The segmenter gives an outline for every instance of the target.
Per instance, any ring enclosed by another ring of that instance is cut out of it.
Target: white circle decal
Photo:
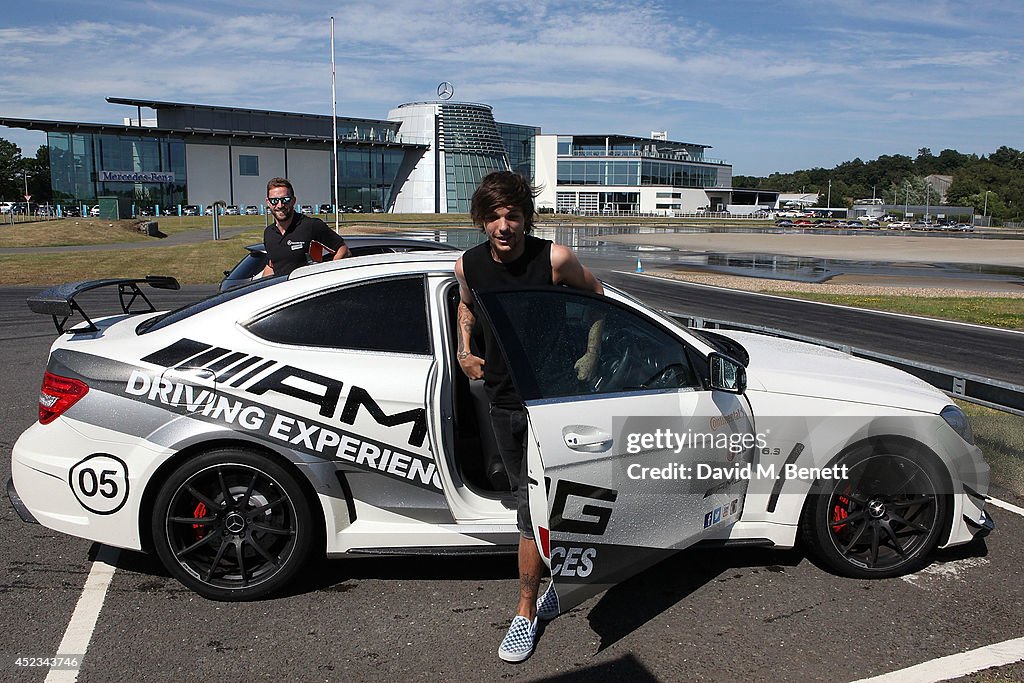
[[[83,459],[71,468],[69,475],[69,484],[79,503],[87,510],[100,515],[111,514],[119,510],[127,500],[129,490],[127,465],[120,459],[108,454],[96,454]]]

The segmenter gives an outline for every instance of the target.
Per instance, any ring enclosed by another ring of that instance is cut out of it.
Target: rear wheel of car
[[[949,497],[943,493],[946,486],[934,457],[912,452],[897,453],[868,450],[848,454],[838,464],[847,466],[847,477],[831,480],[819,480],[812,489],[804,508],[801,529],[805,543],[817,558],[838,574],[856,578],[889,578],[913,572],[925,564],[938,543],[946,522]]]
[[[265,456],[244,450],[220,449],[189,459],[172,473],[155,498],[152,529],[156,552],[169,572],[186,586],[203,596],[213,600],[238,601],[259,599],[280,590],[304,564],[313,546],[314,525],[308,502],[295,477],[284,468]]]

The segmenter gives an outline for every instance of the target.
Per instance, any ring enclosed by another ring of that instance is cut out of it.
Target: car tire
[[[841,458],[836,464],[847,466],[848,477],[815,481],[805,504],[800,525],[803,540],[811,554],[829,569],[840,575],[864,579],[892,578],[914,572],[924,566],[937,546],[947,524],[950,501],[947,481],[935,456],[914,451],[894,452],[898,449],[876,447],[857,450]]]
[[[261,599],[278,591],[288,583],[307,560],[313,547],[315,527],[307,498],[294,475],[267,456],[240,449],[217,449],[187,460],[170,475],[156,496],[151,523],[156,553],[169,572],[185,586],[212,601],[241,601]]]

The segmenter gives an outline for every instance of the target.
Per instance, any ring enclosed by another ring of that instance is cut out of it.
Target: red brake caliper
[[[205,525],[196,523],[192,525],[196,540],[202,539],[205,535]],[[194,518],[201,518],[206,516],[206,508],[204,503],[200,502],[196,507],[194,511]]]
[[[832,528],[836,534],[842,533],[846,525],[842,524],[835,524],[845,519],[848,515],[849,499],[844,496],[839,496],[839,504],[835,505],[833,509],[833,523]]]

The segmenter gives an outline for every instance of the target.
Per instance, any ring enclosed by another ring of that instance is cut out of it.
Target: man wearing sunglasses
[[[284,178],[276,177],[267,182],[267,208],[275,222],[267,227],[264,234],[264,244],[270,260],[262,273],[264,277],[274,275],[288,275],[294,270],[312,261],[324,260],[332,252],[331,260],[337,260],[350,255],[344,239],[333,231],[321,219],[295,212],[295,195],[291,182]]]

